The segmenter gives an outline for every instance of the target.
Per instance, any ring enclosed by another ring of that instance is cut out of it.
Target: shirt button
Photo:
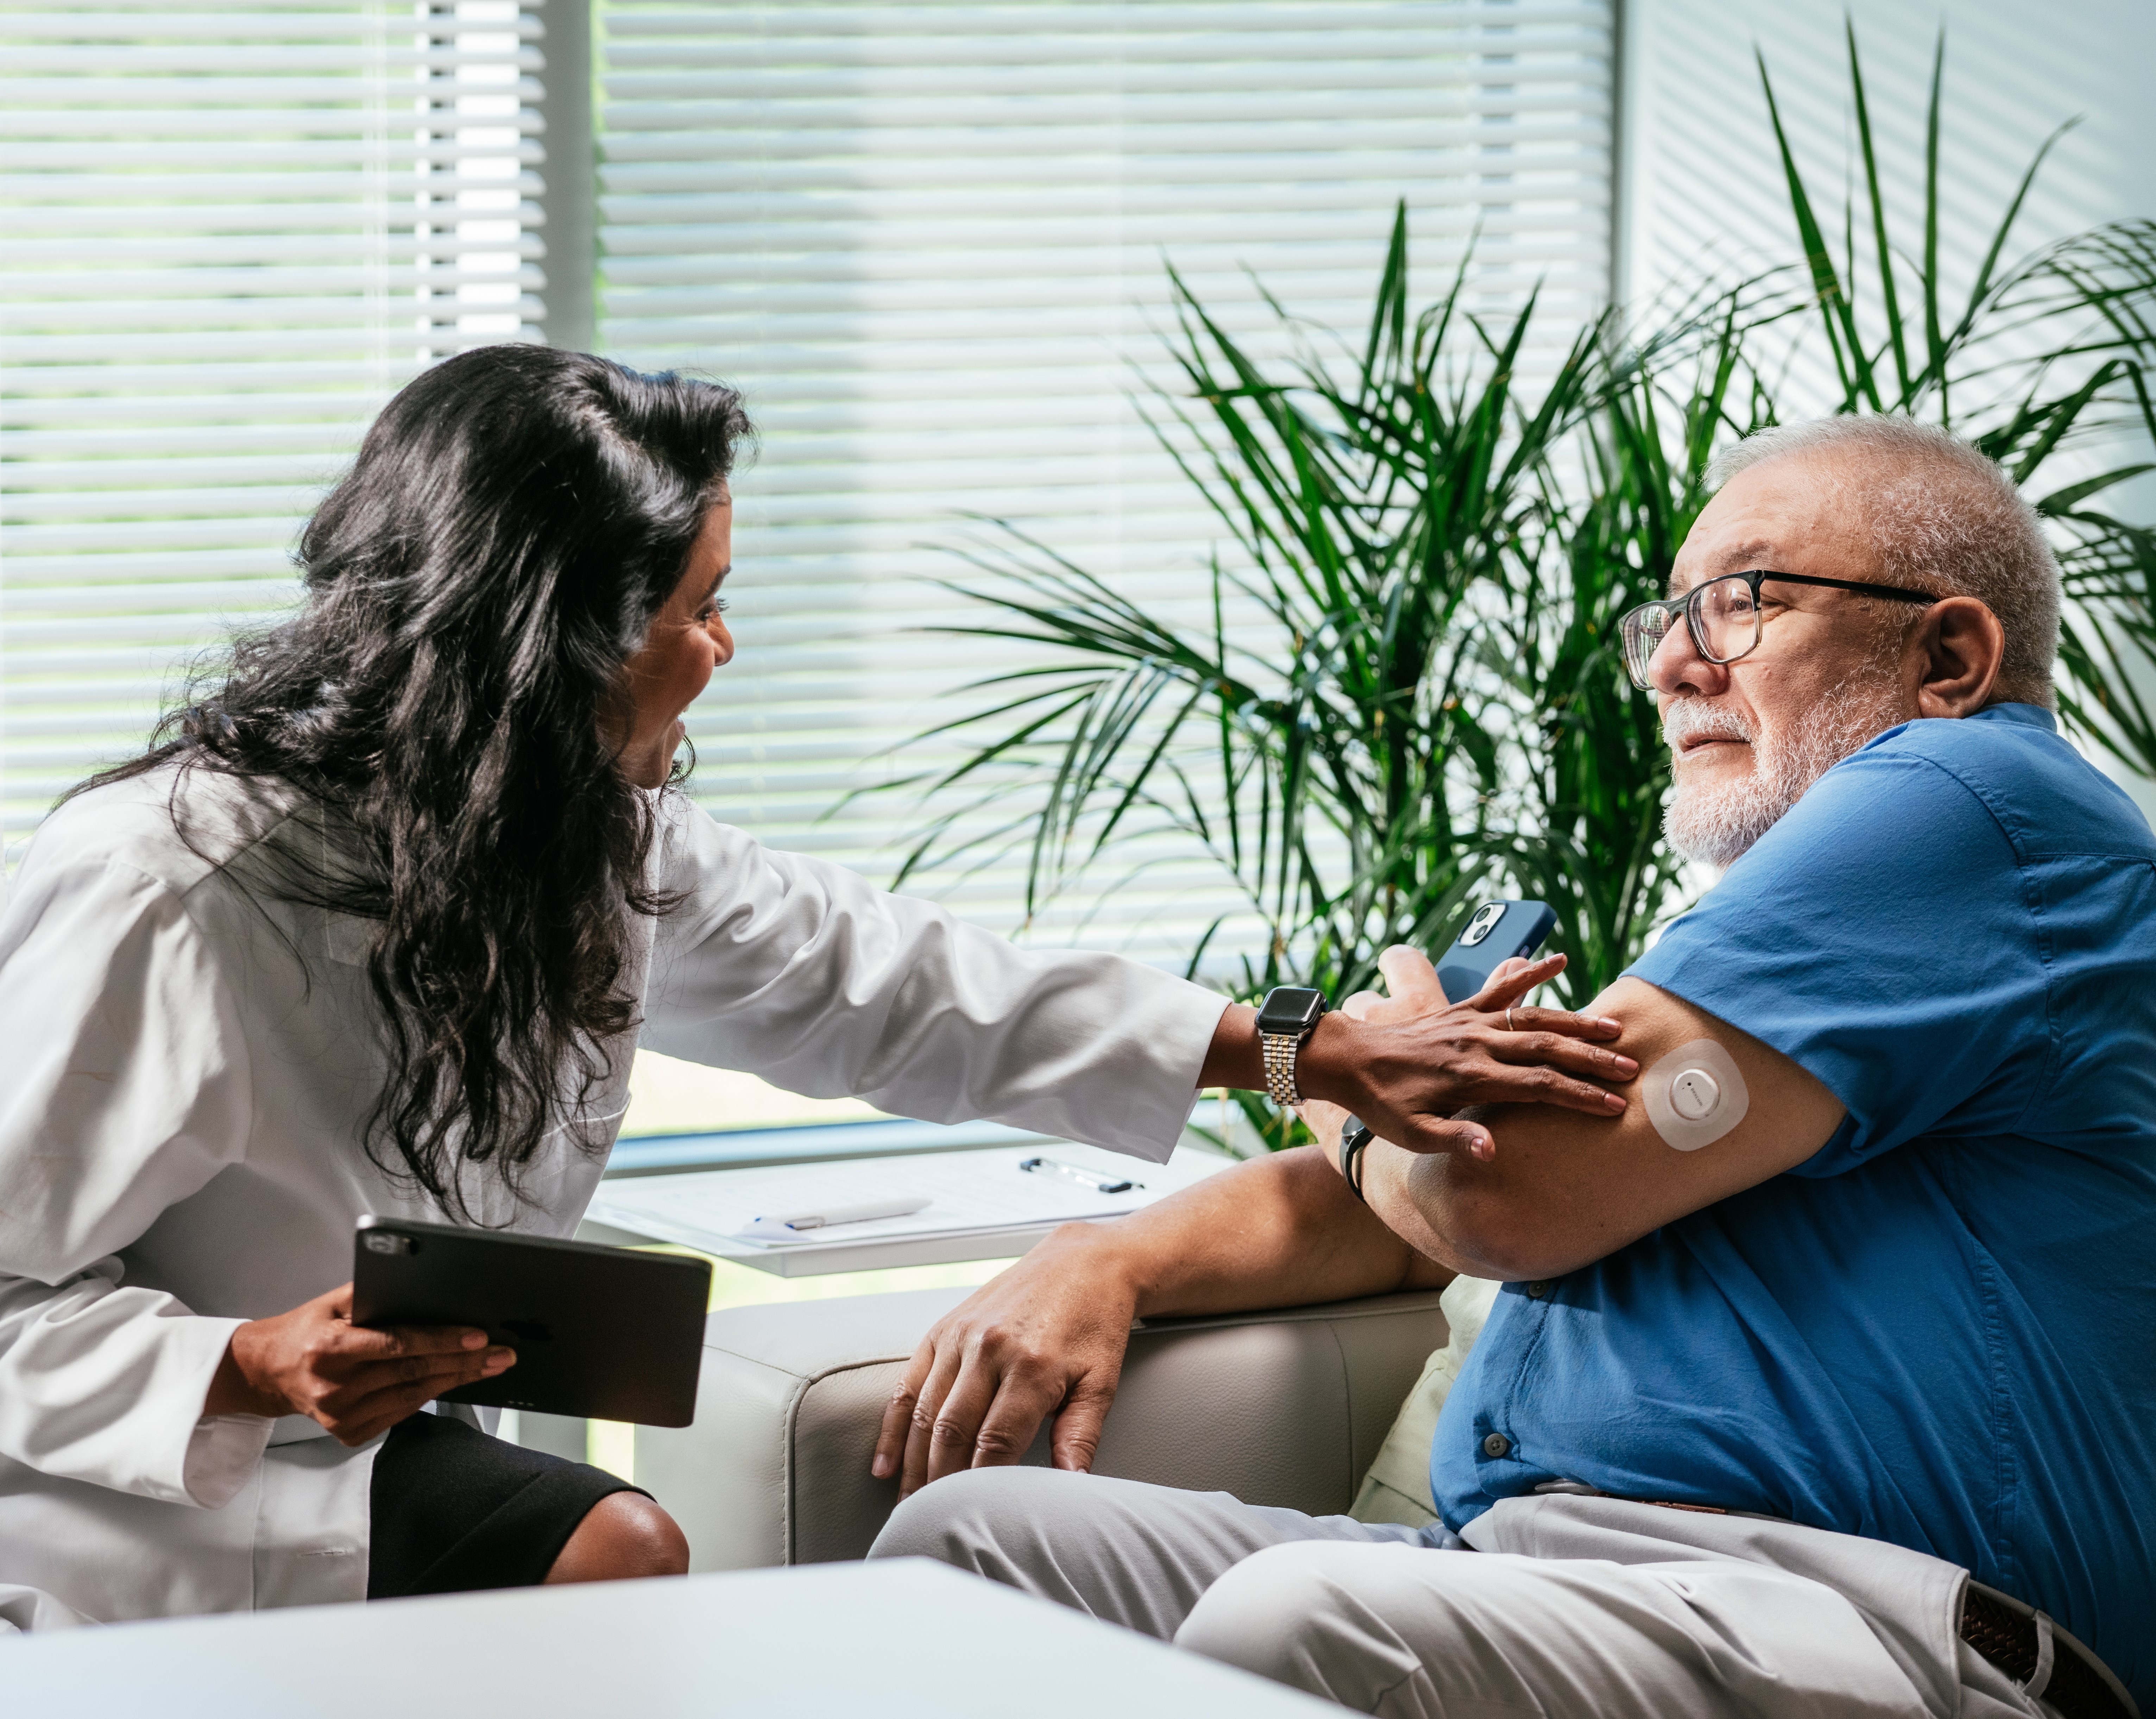
[[[1550,1285],[1547,1280],[1537,1280],[1527,1283],[1525,1286],[1526,1294],[1531,1298],[1539,1300],[1548,1294]]]
[[[1502,1459],[1509,1454],[1512,1447],[1509,1439],[1502,1433],[1493,1432],[1486,1436],[1482,1442],[1482,1449],[1486,1454],[1493,1459]]]

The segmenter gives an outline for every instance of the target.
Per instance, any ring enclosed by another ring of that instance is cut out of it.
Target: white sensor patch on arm
[[[1715,1041],[1702,1038],[1677,1047],[1650,1068],[1641,1078],[1642,1097],[1651,1125],[1667,1145],[1680,1151],[1697,1150],[1728,1134],[1743,1119],[1748,1109],[1748,1092],[1733,1058]]]

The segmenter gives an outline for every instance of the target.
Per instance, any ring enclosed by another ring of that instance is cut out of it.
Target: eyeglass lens
[[[1692,609],[1697,635],[1695,641],[1707,661],[1723,664],[1740,657],[1756,646],[1760,640],[1760,610],[1752,586],[1743,575],[1732,575],[1707,582],[1694,598]]]
[[[1690,611],[1693,643],[1705,660],[1719,664],[1735,661],[1756,647],[1760,639],[1760,611],[1751,584],[1744,575],[1734,574],[1708,581],[1683,599],[1647,604],[1625,617],[1622,642],[1626,666],[1635,684],[1643,688],[1650,686],[1650,666],[1655,651],[1680,615]]]

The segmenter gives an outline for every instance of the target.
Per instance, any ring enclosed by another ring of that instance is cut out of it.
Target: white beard
[[[1702,734],[1727,735],[1752,743],[1754,768],[1747,777],[1714,785],[1677,786],[1665,812],[1664,833],[1673,849],[1690,860],[1723,868],[1735,862],[1789,811],[1824,772],[1881,733],[1904,720],[1891,666],[1881,662],[1856,670],[1784,731],[1772,728],[1759,735],[1741,714],[1704,699],[1681,695],[1665,698],[1661,709],[1665,733],[1675,750],[1686,739]]]

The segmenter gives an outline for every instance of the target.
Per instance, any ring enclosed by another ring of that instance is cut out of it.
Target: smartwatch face
[[[1310,1031],[1324,1011],[1326,1005],[1324,993],[1314,988],[1279,987],[1270,992],[1259,1014],[1257,1024],[1260,1033],[1301,1035]]]

